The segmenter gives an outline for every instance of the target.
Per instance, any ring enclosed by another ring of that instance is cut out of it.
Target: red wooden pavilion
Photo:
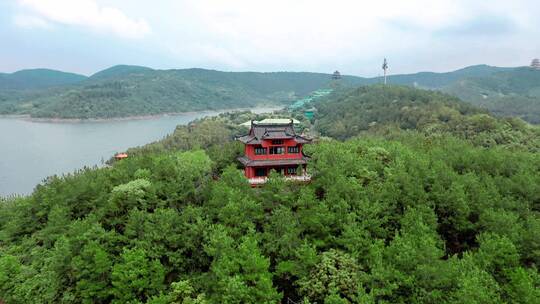
[[[312,142],[307,138],[299,135],[295,133],[293,120],[287,123],[259,123],[252,121],[249,133],[236,139],[245,144],[245,155],[237,158],[245,167],[245,175],[253,186],[266,182],[270,170],[274,170],[283,175],[285,175],[286,179],[300,181],[309,181],[310,179],[306,172],[306,166],[309,158],[303,154],[303,145]]]

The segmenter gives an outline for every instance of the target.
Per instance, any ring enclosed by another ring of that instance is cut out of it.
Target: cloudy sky
[[[160,68],[179,68],[198,67],[232,71],[301,71],[330,72],[337,69],[348,75],[378,76],[384,56],[388,58],[392,73],[406,73],[422,71],[450,71],[469,65],[482,63],[499,66],[518,66],[528,64],[533,57],[540,57],[540,0],[492,0],[488,1],[456,0],[370,0],[270,0],[152,0],[0,0],[0,72],[11,72],[26,68],[44,67],[82,73],[87,75],[116,64],[132,64]]]

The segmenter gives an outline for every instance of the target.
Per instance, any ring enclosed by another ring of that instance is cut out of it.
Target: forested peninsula
[[[263,117],[246,112],[223,114],[181,126],[163,140],[127,151],[130,157],[101,168],[85,168],[71,174],[47,178],[30,196],[1,199],[0,206],[0,299],[6,303],[446,303],[537,303],[540,298],[540,160],[539,129],[517,118],[499,118],[449,95],[407,87],[377,85],[339,90],[314,103],[315,114],[312,120],[305,118],[302,108],[292,113],[280,113],[299,120],[298,131],[314,136],[314,143],[305,146],[311,183],[289,183],[275,173],[262,187],[250,187],[235,158],[243,153],[243,145],[233,139],[244,132],[242,122]]]

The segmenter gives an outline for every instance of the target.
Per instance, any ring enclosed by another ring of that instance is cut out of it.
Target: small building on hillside
[[[116,153],[118,154],[114,154],[116,155],[114,156],[116,160],[120,160],[124,159],[128,157],[128,154],[126,153]]]
[[[309,181],[310,177],[306,171],[307,162],[309,158],[303,154],[303,145],[311,142],[311,140],[297,134],[294,129],[294,123],[292,119],[285,123],[259,123],[252,121],[249,133],[236,139],[245,144],[244,155],[237,159],[243,164],[245,174],[252,186],[265,183],[271,170],[273,170],[285,176],[286,179],[297,181]]]
[[[530,66],[535,69],[539,69],[540,71],[540,59],[536,58],[534,59],[533,59]]]

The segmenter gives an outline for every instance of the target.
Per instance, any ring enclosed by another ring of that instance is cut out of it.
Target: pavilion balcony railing
[[[311,180],[311,176],[307,174],[303,174],[305,175],[288,175],[284,176],[284,179],[288,181],[308,182]],[[253,185],[263,184],[267,182],[268,181],[268,177],[254,177],[256,178],[251,178],[249,179],[249,183]]]

